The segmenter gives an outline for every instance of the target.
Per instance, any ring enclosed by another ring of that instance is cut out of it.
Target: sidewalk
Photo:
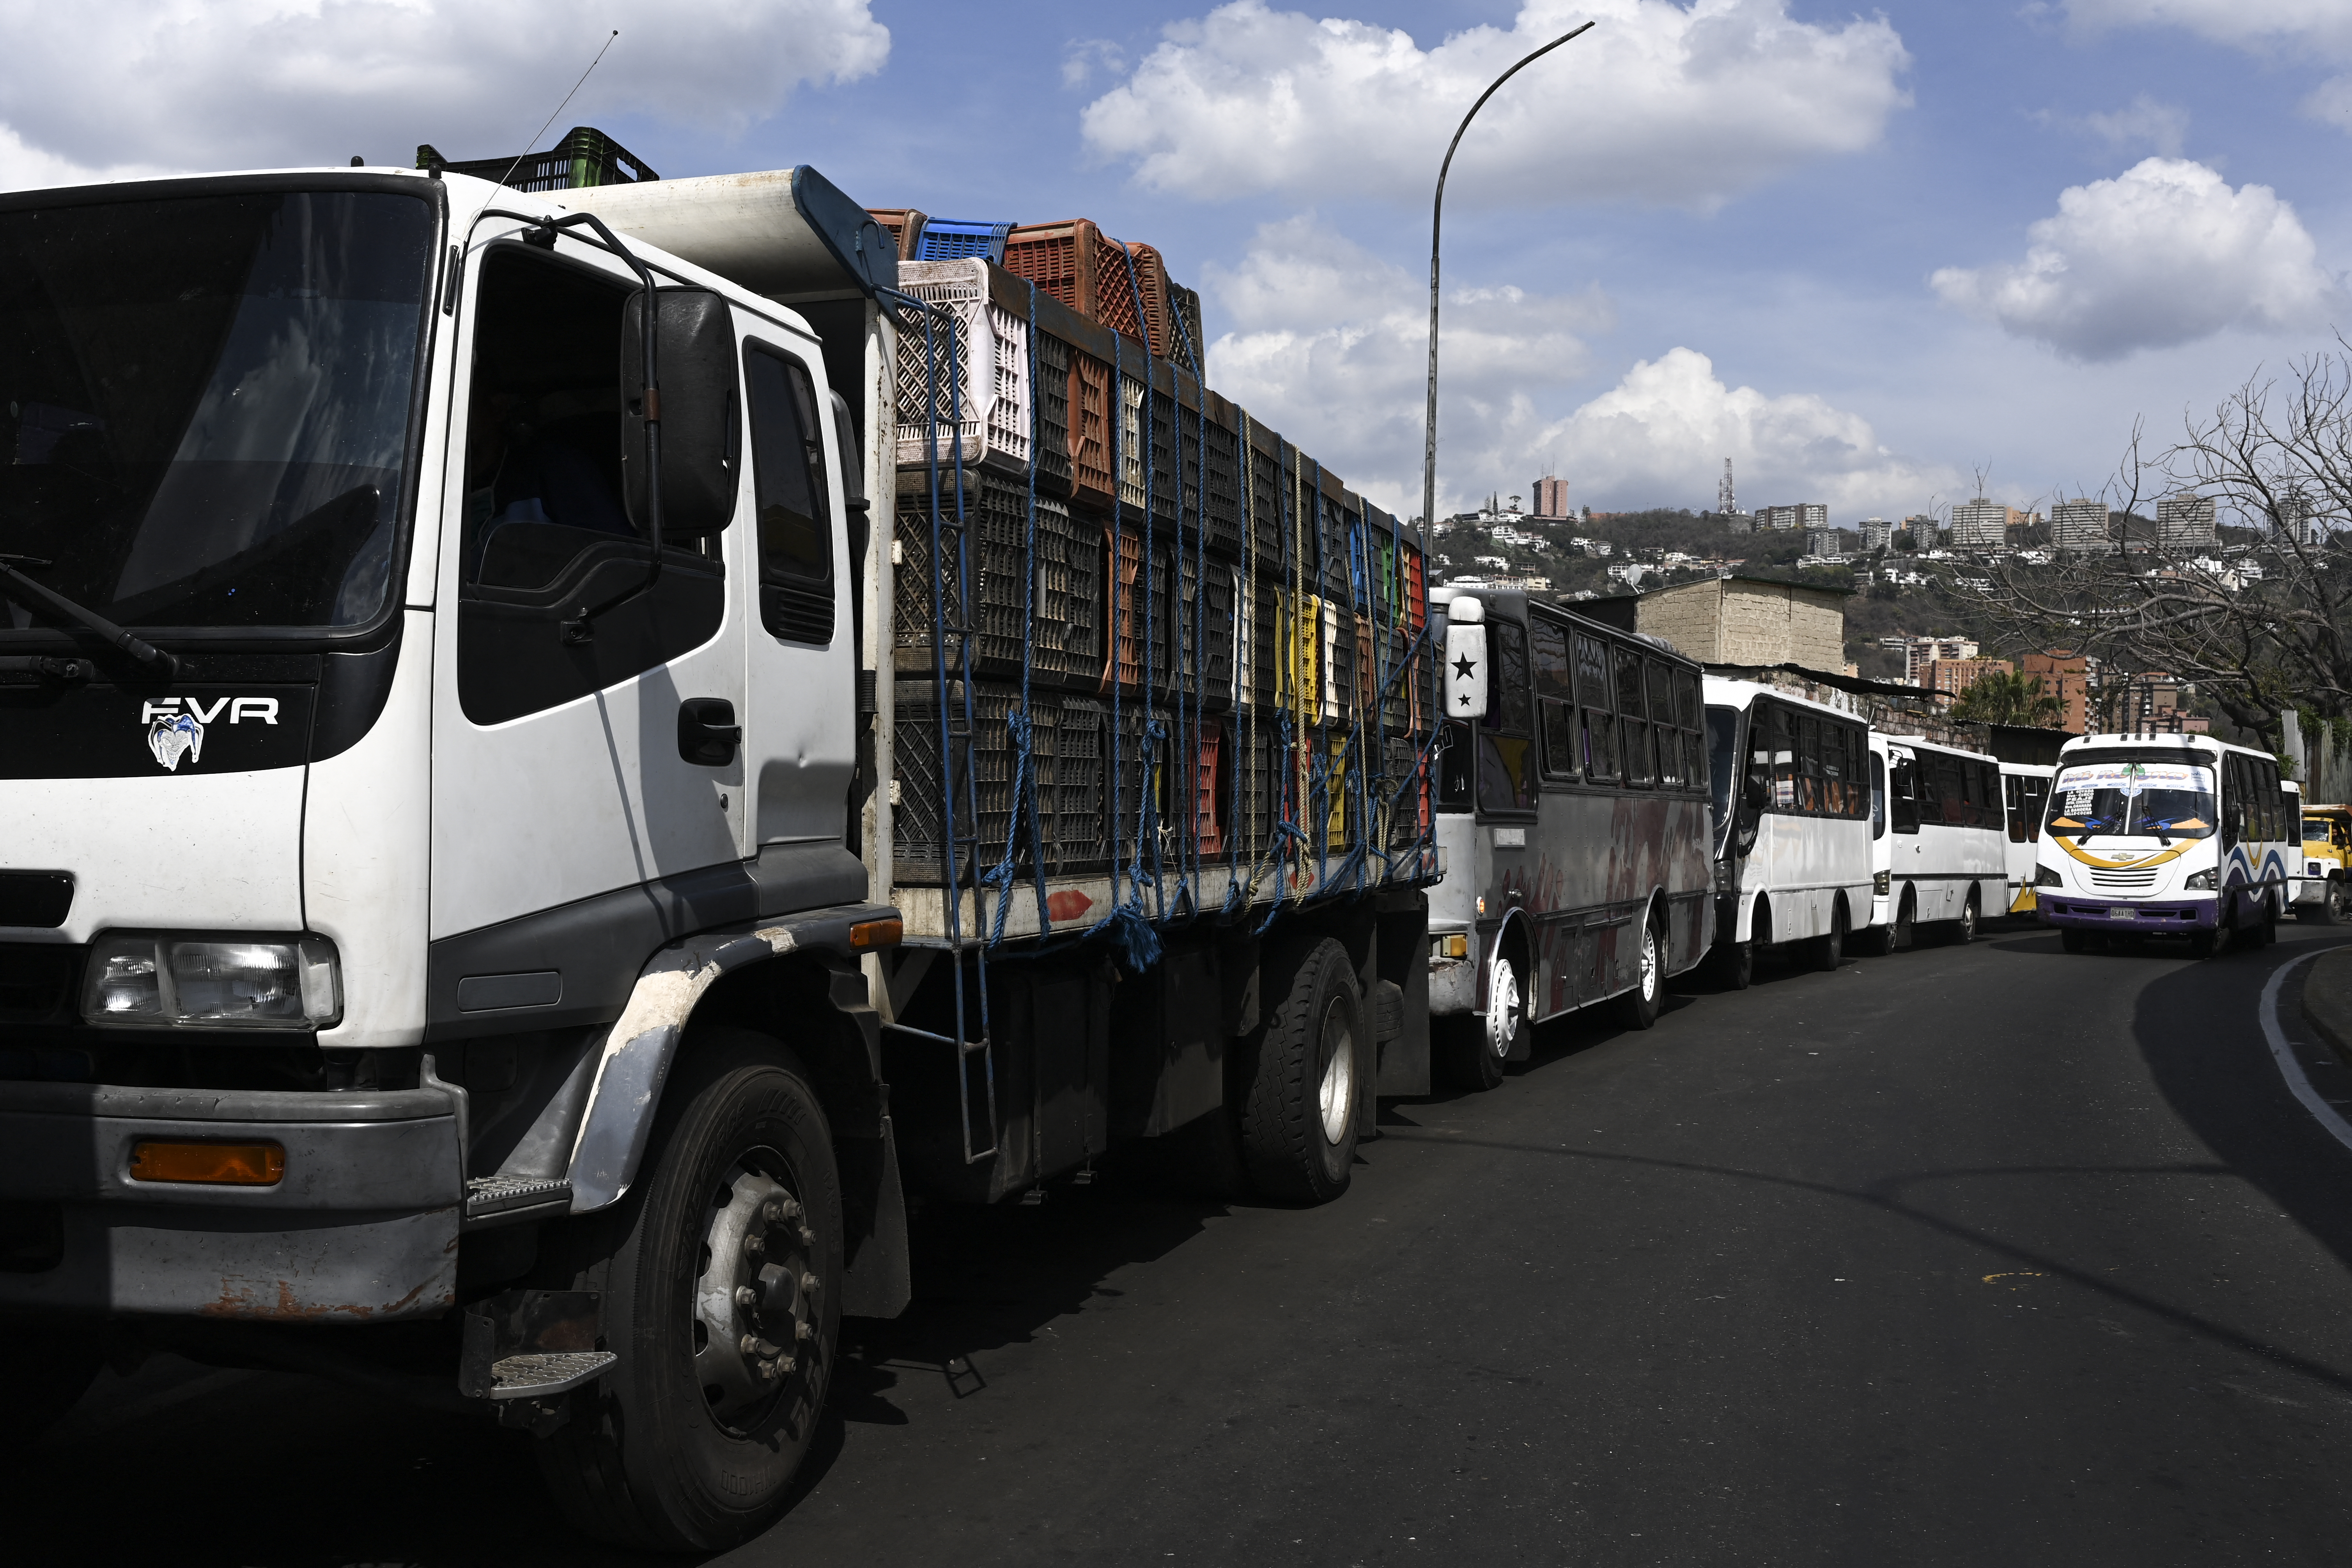
[[[2302,1011],[2305,1021],[2319,1039],[2348,1065],[2352,1065],[2352,948],[2340,948],[2325,953],[2314,960],[2302,985]]]

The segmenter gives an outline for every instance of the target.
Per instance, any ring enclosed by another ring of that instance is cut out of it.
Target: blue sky
[[[2352,0],[2063,0],[2011,7],[1895,3],[1868,13],[1793,0],[1282,5],[940,5],[875,0],[649,0],[175,5],[124,0],[90,8],[0,9],[0,183],[27,184],[173,169],[407,159],[421,140],[460,158],[516,152],[614,26],[623,36],[557,125],[599,123],[670,176],[811,163],[866,204],[1019,222],[1089,216],[1118,237],[1152,241],[1205,297],[1212,381],[1383,501],[1416,500],[1428,189],[1454,119],[1502,64],[1588,16],[1600,26],[1507,85],[1464,142],[1449,207],[1441,505],[1519,491],[1549,467],[1592,507],[1711,504],[1724,456],[1736,458],[1743,503],[1826,500],[1839,521],[1952,502],[1985,468],[1994,494],[2022,505],[2100,486],[2137,416],[2160,437],[2252,373],[2333,342],[2352,220]]]

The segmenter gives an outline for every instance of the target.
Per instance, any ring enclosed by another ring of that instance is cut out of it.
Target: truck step
[[[617,1353],[607,1351],[536,1352],[515,1353],[494,1363],[491,1369],[492,1385],[487,1396],[493,1401],[537,1398],[561,1394],[593,1381],[617,1362]]]
[[[568,1208],[572,1193],[567,1178],[489,1177],[468,1179],[464,1216],[470,1221],[522,1209],[532,1209],[562,1204]]]

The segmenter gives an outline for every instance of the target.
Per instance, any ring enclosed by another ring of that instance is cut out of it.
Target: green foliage
[[[1953,719],[1997,724],[2045,727],[2053,726],[2063,719],[2064,704],[2057,695],[2044,692],[2041,676],[2027,677],[2018,673],[1995,670],[1987,672],[1960,694],[1950,711]]]

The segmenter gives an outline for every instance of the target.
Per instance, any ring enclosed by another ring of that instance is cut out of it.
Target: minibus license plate
[[[2111,907],[2107,912],[2109,918],[2116,920],[2137,921],[2138,911],[2135,909],[2123,907]]]

